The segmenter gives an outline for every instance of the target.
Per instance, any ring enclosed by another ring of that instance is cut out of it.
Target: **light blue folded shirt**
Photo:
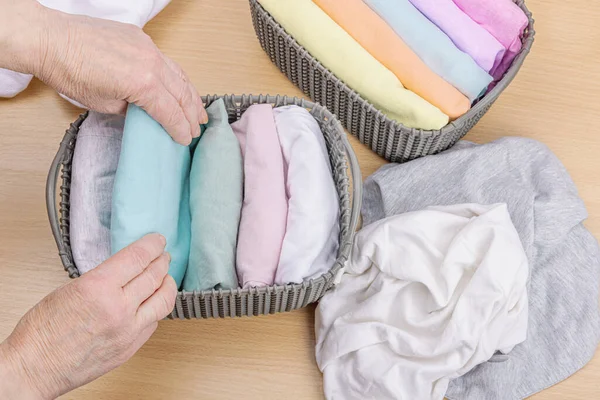
[[[188,268],[183,283],[183,289],[187,291],[238,288],[236,269],[236,251],[238,230],[243,198],[243,165],[240,144],[228,121],[228,117],[223,100],[219,99],[206,108],[209,119],[208,124],[202,126],[204,130],[194,152],[190,175],[191,242]]]
[[[477,65],[471,57],[457,48],[449,37],[432,22],[425,17],[409,0],[364,0],[364,2],[384,20],[409,47],[437,74],[464,94],[472,101],[478,98],[486,89],[493,79],[487,72]]]
[[[180,287],[188,264],[190,245],[190,236],[189,177],[192,148],[175,143],[162,126],[136,105],[129,105],[126,117],[119,161],[115,178],[112,200],[111,235],[111,250],[113,254],[149,233],[161,233],[167,240],[166,250],[171,256],[169,273]]]

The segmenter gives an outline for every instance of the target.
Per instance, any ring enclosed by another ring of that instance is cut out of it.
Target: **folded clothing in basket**
[[[278,23],[317,59],[340,79],[392,119],[397,121],[408,127],[427,129],[440,129],[448,123],[449,119],[442,111],[414,93],[406,89],[394,74],[378,61],[323,11],[310,0],[283,1],[279,0],[259,0],[260,4],[273,16]]]
[[[505,53],[505,49],[501,43],[484,28],[474,21],[466,14],[451,0],[409,0],[413,5],[425,16],[446,34],[456,46],[460,50],[471,56],[478,65],[487,72],[495,71],[502,61]]]
[[[486,203],[505,202],[529,260],[530,274],[528,285],[529,309],[529,327],[527,340],[514,348],[505,362],[489,362],[452,381],[446,396],[451,399],[467,399],[514,400],[527,397],[564,379],[578,370],[593,357],[600,335],[600,317],[598,306],[600,271],[600,251],[596,239],[583,225],[587,212],[574,184],[561,162],[544,144],[526,138],[505,138],[482,146],[462,141],[448,151],[402,164],[384,166],[366,181],[363,205],[363,222],[367,225],[385,217],[421,209],[433,205],[447,205],[468,202]]]
[[[238,288],[235,264],[237,239],[243,195],[243,164],[239,142],[229,124],[227,112],[223,100],[219,99],[206,108],[209,119],[207,124],[202,126],[203,132],[194,151],[189,180],[190,184],[191,237],[189,264],[183,282],[183,290],[189,291],[200,290]]]
[[[395,74],[400,81],[405,87],[437,107],[452,119],[456,119],[468,111],[470,107],[470,101],[459,91],[431,70],[377,14],[373,11],[361,0],[313,0],[321,8],[375,58]],[[489,36],[503,52],[503,48],[489,33],[465,16],[476,28]],[[453,6],[461,13],[459,9]]]
[[[491,72],[495,79],[500,79],[510,66],[522,46],[521,38],[525,29],[528,24],[528,18],[518,6],[511,0],[453,0],[465,13],[489,32],[505,47],[506,51],[501,63]]]
[[[458,89],[472,101],[478,98],[492,81],[492,77],[475,63],[473,59],[465,53],[461,52],[443,32],[423,15],[407,0],[364,0],[381,18],[385,20],[415,53],[435,72]]]
[[[238,121],[234,122],[231,126],[240,143],[244,165],[244,197],[238,237],[237,260],[237,270],[239,281],[244,287],[263,286],[273,284],[286,228],[288,205],[285,188],[284,163],[272,108],[270,104],[257,104],[249,107]]]
[[[339,246],[339,204],[326,145],[319,125],[306,109],[298,106],[287,106],[274,109],[275,121],[285,165],[285,184],[288,201],[288,208],[286,228],[275,278],[276,284],[299,283],[306,279],[315,278],[329,271],[334,264]]]
[[[249,107],[238,121],[230,125],[225,102],[219,98],[208,107],[209,123],[201,126],[202,136],[187,147],[175,143],[163,128],[139,107],[130,104],[125,121],[122,145],[120,141],[122,118],[91,113],[82,126],[75,152],[72,198],[72,223],[73,251],[80,274],[86,272],[110,256],[148,233],[160,233],[168,239],[166,249],[171,255],[170,274],[184,291],[238,288],[238,284],[247,287],[295,283],[320,276],[333,268],[339,247],[339,201],[326,144],[319,125],[306,109],[295,106],[278,107],[275,111],[270,104],[258,104]],[[102,143],[100,150],[94,145],[110,138],[117,142]]]
[[[106,260],[111,255],[110,240],[111,209],[114,178],[118,163],[123,132],[124,118],[118,115],[112,115],[90,112],[81,125],[78,134],[73,156],[70,195],[70,242],[74,261],[80,274],[86,273]]]
[[[173,141],[160,124],[153,119],[143,109],[131,104],[127,110],[120,156],[115,178],[112,202],[111,235],[111,248],[113,254],[147,234],[156,232],[162,234],[167,240],[166,250],[171,256],[169,273],[175,280],[180,287],[188,264],[190,249],[190,234],[191,228],[189,198],[189,177],[191,161],[191,147],[181,145]]]
[[[527,324],[527,300],[526,283],[528,275],[527,259],[505,204],[484,205],[460,204],[452,206],[435,207],[382,219],[365,227],[357,234],[347,272],[336,289],[325,295],[318,306],[316,318],[316,360],[323,373],[325,395],[329,399],[443,399],[450,379],[460,376],[493,356],[496,351],[507,353],[526,338]]]

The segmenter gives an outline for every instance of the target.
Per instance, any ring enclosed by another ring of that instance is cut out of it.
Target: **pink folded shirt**
[[[240,142],[244,165],[244,197],[238,236],[236,260],[238,278],[243,287],[265,286],[273,284],[278,264],[286,228],[288,205],[285,189],[284,164],[281,148],[276,128],[272,107],[266,103],[249,107],[239,120],[230,125]]]
[[[495,37],[466,14],[451,0],[409,0],[415,7],[432,22],[436,24],[453,42],[460,50],[468,54],[483,69],[487,72],[494,70],[500,65],[505,53],[505,48]]]
[[[496,81],[501,78],[512,63],[522,46],[521,38],[524,31],[528,24],[528,19],[524,12],[511,0],[453,0],[455,4],[471,18],[490,33],[505,47],[506,51],[503,59],[499,65],[494,70],[489,71]]]

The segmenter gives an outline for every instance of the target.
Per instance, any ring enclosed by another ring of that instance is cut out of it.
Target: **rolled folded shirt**
[[[238,121],[230,124],[239,141],[244,164],[244,198],[238,236],[237,256],[237,272],[239,282],[245,287],[267,286],[273,284],[286,228],[288,206],[285,188],[284,163],[271,104],[257,104],[249,107]]]
[[[366,4],[382,18],[425,63],[436,73],[459,90],[473,101],[483,94],[492,81],[492,77],[484,70],[467,54],[459,50],[449,37],[407,0],[364,0]]]
[[[504,56],[501,62],[491,73],[496,80],[501,78],[512,63],[514,59],[521,49],[522,45],[522,36],[524,31],[528,24],[528,19],[524,12],[511,0],[453,0],[455,4],[471,18],[491,34],[505,47],[506,51]]]
[[[311,0],[282,1],[278,0],[258,0],[261,4],[290,35],[314,57],[337,77],[390,118],[408,127],[432,130],[441,128],[448,123],[449,117],[436,107],[413,92],[405,88],[397,77],[366,50]]]
[[[183,289],[187,291],[238,288],[235,263],[237,240],[243,193],[243,165],[239,142],[229,124],[227,112],[223,100],[219,99],[206,108],[209,119],[207,124],[202,126],[203,131],[194,151],[190,174],[190,191],[191,237],[189,264],[183,282]]]
[[[470,101],[459,91],[432,71],[377,14],[373,11],[361,0],[346,0],[342,2],[337,0],[315,0],[313,1],[375,58],[396,75],[405,88],[410,90],[438,108],[452,119],[458,118],[470,109]],[[472,22],[477,28],[487,32],[480,27],[476,23]]]

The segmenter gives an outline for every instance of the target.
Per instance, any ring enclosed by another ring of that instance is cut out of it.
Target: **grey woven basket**
[[[231,95],[223,96],[214,95],[201,98],[207,106],[218,98],[223,98],[229,115],[230,122],[237,121],[250,105],[268,103],[276,107],[293,104],[307,108],[321,127],[327,146],[340,205],[340,247],[337,259],[329,272],[315,279],[307,280],[299,284],[277,285],[249,289],[211,290],[196,292],[179,292],[170,318],[198,318],[256,316],[289,311],[301,308],[318,300],[332,287],[343,271],[343,267],[349,257],[356,228],[358,223],[362,196],[362,179],[357,159],[337,118],[322,106],[305,100],[283,96],[246,95],[238,96]],[[48,175],[46,193],[47,208],[52,231],[58,247],[60,257],[65,269],[71,278],[79,277],[79,271],[74,263],[70,245],[69,220],[71,169],[72,158],[79,128],[87,116],[87,113],[80,116],[67,130],[52,164]],[[57,186],[59,174],[62,180],[58,199],[57,195]],[[349,167],[352,180],[351,182],[347,173]]]
[[[524,34],[522,49],[501,81],[465,114],[439,130],[424,130],[406,127],[399,123],[390,119],[345,84],[327,69],[292,37],[284,29],[256,0],[249,0],[254,28],[262,47],[276,66],[297,86],[310,98],[331,110],[341,121],[348,131],[379,155],[392,162],[405,162],[423,156],[437,153],[450,147],[467,134],[489,109],[501,93],[510,83],[516,75],[530,50],[534,40],[534,21],[523,0],[513,0],[527,15],[529,22]]]

